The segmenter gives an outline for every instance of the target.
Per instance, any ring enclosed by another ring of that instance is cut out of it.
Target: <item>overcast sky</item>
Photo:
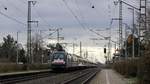
[[[84,28],[79,24],[81,24],[88,28],[95,30],[99,29],[99,30],[107,28],[109,28],[109,26],[111,18],[116,17],[118,17],[118,6],[114,6],[113,1],[114,0],[35,0],[38,2],[33,6],[32,7],[32,20],[34,20],[39,21],[39,25],[37,28],[34,23],[32,29],[33,30],[47,30],[51,28],[62,28],[64,29],[60,32],[62,36],[64,36],[66,40],[72,40],[75,38],[76,38],[81,41],[85,41],[81,39],[87,39],[92,37],[96,37],[94,33],[90,32],[88,29]],[[1,12],[25,24],[26,24],[27,20],[27,0],[1,0],[0,3],[0,8]],[[26,33],[27,28],[26,26],[9,19],[6,17],[2,15],[0,17],[1,18],[0,21],[1,31],[2,37],[8,34],[13,34],[14,36],[16,32],[20,30],[20,34],[24,33],[25,35]],[[26,38],[26,35],[23,36],[21,34],[20,39],[23,38],[23,39]],[[135,4],[135,1],[137,0],[132,0],[132,3]],[[113,26],[117,26],[118,25],[114,24],[118,22],[114,22]],[[7,10],[4,10],[5,7],[7,7]],[[76,16],[79,20],[75,19]],[[124,17],[128,17],[130,16],[126,16]],[[104,32],[99,32],[101,33],[105,32],[103,31]],[[131,1],[129,0],[130,2],[131,4]],[[91,7],[94,6],[94,8]],[[126,12],[125,16],[127,14]],[[131,10],[129,13],[130,14]],[[71,8],[71,12],[70,10]]]
[[[36,27],[36,24],[32,24],[32,32],[33,34],[38,31],[41,30],[45,30],[42,32],[42,36],[46,38],[44,39],[51,38],[47,36],[50,32],[49,29],[62,28],[64,29],[60,31],[60,35],[65,38],[64,42],[75,42],[79,43],[79,41],[82,41],[84,46],[98,46],[102,47],[109,41],[92,41],[88,38],[100,38],[102,37],[98,36],[92,32],[90,32],[88,28],[95,30],[105,30],[106,28],[110,28],[110,24],[111,18],[117,18],[118,16],[118,6],[115,6],[113,2],[115,0],[35,0],[38,2],[33,6],[32,4],[32,20],[37,21],[39,21],[39,25],[40,26]],[[27,43],[26,42],[27,26],[26,27],[27,21],[27,0],[0,0],[0,12],[7,15],[8,17],[5,16],[1,14],[0,17],[0,40],[2,43],[2,38],[9,34],[11,34],[16,40],[16,32],[19,31],[19,42],[23,44]],[[131,25],[132,18],[131,14],[132,14],[131,10],[128,10],[128,7],[124,5],[123,8],[123,22],[128,24]],[[111,27],[113,31],[112,30],[112,35],[111,35],[113,40],[117,41],[118,35],[116,30],[118,30],[118,22],[114,21]],[[139,7],[139,3],[138,5],[139,0],[123,0],[134,6]],[[105,36],[109,36],[109,31],[99,31],[97,32]],[[54,34],[53,37],[56,37],[56,34]],[[13,20],[17,20],[17,22],[15,21]],[[94,8],[91,7],[94,6]]]

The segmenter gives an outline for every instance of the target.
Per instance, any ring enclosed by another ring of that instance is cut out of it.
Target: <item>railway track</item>
[[[82,83],[84,81],[85,82],[89,81],[96,73],[95,72],[94,74],[95,70],[100,71],[97,69],[90,68],[88,69],[80,70],[68,72],[66,73],[62,73],[54,76],[50,76],[45,78],[41,78],[36,80],[26,81],[18,84],[71,84],[67,82],[72,82],[70,81],[75,82],[71,80],[73,79],[72,78],[76,79],[81,77],[81,76],[85,77],[85,75],[88,75],[88,77],[87,77],[83,80],[82,79]],[[73,83],[76,84],[82,84],[80,83]],[[87,73],[91,72],[90,73],[90,74]]]
[[[56,75],[56,73],[52,73],[52,71],[50,70],[46,70],[42,71],[30,72],[24,73],[20,73],[10,74],[0,75],[0,84],[12,84],[25,81],[36,79],[50,76]]]
[[[17,74],[7,75],[3,75],[1,76],[0,74],[0,84],[41,84],[41,80],[43,83],[44,84],[85,84],[100,70],[96,68],[91,68],[89,69],[80,70],[64,73],[65,72],[58,73],[51,71],[45,71],[39,72],[29,73]]]
[[[70,79],[64,81],[58,84],[87,84],[96,74],[96,73],[100,71],[100,69],[94,68],[96,69],[92,69],[82,72],[83,73],[79,73],[75,75],[73,75],[75,76]]]

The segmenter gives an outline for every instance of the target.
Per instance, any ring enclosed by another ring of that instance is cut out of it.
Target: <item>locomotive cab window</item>
[[[55,53],[53,56],[54,59],[64,59],[64,54],[59,53]]]

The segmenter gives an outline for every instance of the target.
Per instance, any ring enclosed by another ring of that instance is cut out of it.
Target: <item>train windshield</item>
[[[55,53],[53,56],[54,59],[64,59],[64,54],[60,53]]]

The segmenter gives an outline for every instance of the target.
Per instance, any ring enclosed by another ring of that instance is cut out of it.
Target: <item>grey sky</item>
[[[82,41],[83,45],[86,51],[87,47],[85,46],[97,46],[95,47],[89,47],[88,50],[96,50],[95,57],[103,62],[104,62],[103,48],[102,48],[106,43],[107,45],[108,41],[100,40],[102,41],[93,41],[88,39],[91,38],[102,38],[86,29],[89,28],[95,30],[99,29],[100,30],[105,30],[105,29],[110,27],[110,22],[111,18],[118,18],[118,6],[115,6],[113,2],[114,0],[34,0],[38,2],[33,6],[32,7],[32,20],[36,20],[39,21],[39,25],[37,28],[35,24],[32,24],[32,34],[36,33],[34,32],[39,32],[39,30],[45,30],[42,32],[42,36],[46,39],[51,38],[47,36],[50,32],[49,29],[59,28],[63,28],[62,32],[61,30],[60,32],[60,36],[66,37],[65,38],[64,42],[70,42],[68,43],[74,42],[79,44],[79,41]],[[0,0],[0,13],[3,13],[7,15],[10,19],[1,14],[0,15],[0,42],[2,42],[2,38],[9,34],[11,34],[16,40],[16,34],[18,30],[19,32],[19,43],[21,43],[25,45],[27,40],[26,35],[27,37],[27,25],[26,27],[27,21],[27,1],[29,0]],[[123,23],[127,23],[130,27],[132,24],[132,13],[125,4],[124,6],[123,4]],[[117,34],[118,26],[118,21],[114,21],[111,27],[113,31],[112,31],[111,35],[113,40],[117,41],[118,37],[118,32]],[[139,0],[123,0],[130,4],[134,6],[139,7]],[[105,36],[109,36],[109,31],[99,31],[98,33]],[[23,24],[17,23],[19,22],[14,21],[14,18],[15,19]],[[84,29],[80,24],[84,25]],[[52,37],[56,37],[55,33]],[[7,10],[3,9],[7,7]],[[95,56],[92,54],[91,52],[91,56]],[[68,50],[72,51],[70,48]],[[91,7],[94,5],[94,8]],[[79,22],[77,20],[78,18]]]
[[[75,15],[74,17],[71,12],[72,11],[69,11],[66,5],[63,1],[63,0],[35,0],[37,1],[36,5],[32,6],[32,20],[38,20],[39,22],[39,27],[34,27],[36,26],[34,24],[32,30],[47,30],[50,28],[63,28],[62,32],[61,30],[61,35],[65,37],[65,40],[71,41],[75,38],[76,38],[80,41],[86,42],[83,44],[89,44],[89,42],[94,42],[89,40],[89,38],[95,37],[99,37],[87,29],[82,28],[75,18],[75,17],[79,17],[78,18],[82,24],[83,24],[87,27],[94,29],[103,29],[108,28],[110,23],[110,19],[113,17],[118,17],[118,6],[114,6],[113,1],[114,0],[65,0],[68,5],[68,7],[72,10]],[[5,14],[16,19],[25,24],[26,24],[27,20],[27,0],[1,0],[0,3],[0,11]],[[24,25],[18,23],[7,18],[2,15],[0,15],[0,31],[1,39],[8,34],[10,34],[16,37],[16,32],[20,30],[19,38],[20,42],[25,43],[26,41],[26,33],[27,27]],[[135,6],[139,6],[137,4],[137,0],[123,0]],[[131,17],[131,11],[130,11],[126,8],[125,7],[123,12],[128,12],[123,16],[126,17]],[[124,23],[129,23],[133,20],[131,18],[129,19],[124,19]],[[119,22],[114,22],[112,26],[113,28],[117,29],[118,25],[116,24]],[[102,34],[108,36],[108,32],[99,32]],[[102,43],[107,42],[108,41],[102,41],[98,43]],[[91,8],[94,4],[95,8],[93,9]],[[48,32],[46,32],[42,34],[47,34],[50,32],[46,31]],[[4,10],[4,7],[7,7],[7,10]],[[116,33],[117,32],[111,34],[115,34],[116,37]],[[103,46],[103,44],[102,45],[99,46]]]

